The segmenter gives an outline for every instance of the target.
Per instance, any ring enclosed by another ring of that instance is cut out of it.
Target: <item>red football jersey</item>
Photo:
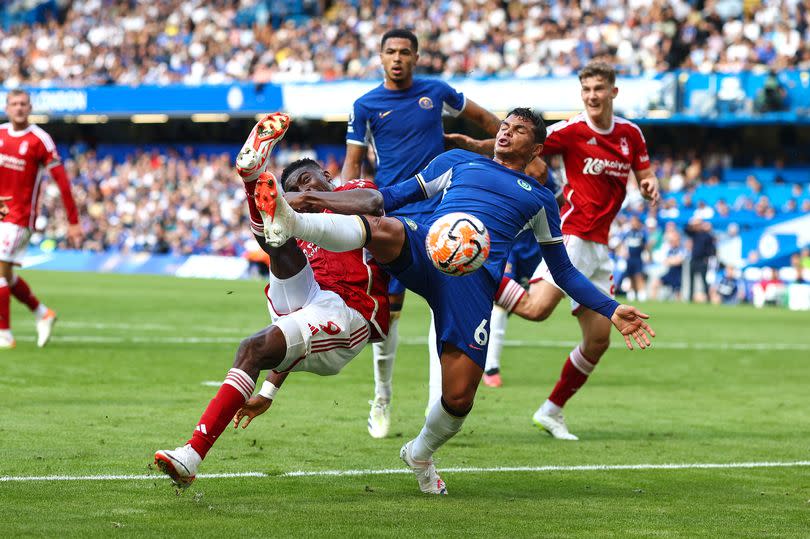
[[[44,130],[33,124],[23,130],[15,131],[10,123],[0,124],[0,196],[12,198],[6,202],[10,213],[2,220],[24,227],[33,228],[36,220],[43,172],[47,169],[58,185],[64,202],[69,222],[76,224],[78,219],[75,203],[70,192],[70,185],[52,139]]]
[[[351,307],[358,311],[369,323],[371,331],[370,341],[380,341],[388,334],[390,315],[388,293],[389,277],[364,248],[341,253],[328,251],[312,243],[298,240],[298,245],[304,253],[312,267],[315,279],[323,290],[328,290],[337,294]],[[252,231],[259,236],[263,235],[263,226],[261,217],[252,198],[248,198]],[[350,181],[334,189],[335,192],[363,188],[377,188],[372,181],[359,179]]]
[[[548,128],[543,155],[561,154],[563,160],[567,182],[564,188],[565,203],[561,211],[563,234],[571,234],[590,241],[607,244],[610,225],[620,209],[625,197],[628,177],[631,170],[640,171],[649,168],[650,164],[645,140],[639,127],[630,121],[614,116],[612,128],[604,130],[592,125],[586,113],[581,113],[567,121],[555,124]]]

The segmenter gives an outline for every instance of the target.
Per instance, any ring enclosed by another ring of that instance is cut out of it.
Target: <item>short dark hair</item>
[[[307,167],[313,167],[320,170],[322,167],[318,162],[310,158],[302,158],[291,163],[283,169],[280,180],[282,187],[286,189],[286,181],[296,170]]]
[[[417,38],[413,32],[407,29],[401,28],[392,29],[384,33],[381,39],[380,45],[380,49],[383,50],[386,40],[393,38],[400,38],[407,39],[411,42],[414,52],[418,52],[418,42]]]
[[[578,74],[579,80],[581,81],[587,78],[598,76],[604,78],[611,85],[615,85],[616,77],[616,70],[610,65],[603,61],[590,61]]]
[[[544,143],[546,136],[546,126],[541,116],[530,108],[524,107],[517,107],[508,112],[507,117],[513,115],[532,123],[534,131],[535,142],[540,144]]]

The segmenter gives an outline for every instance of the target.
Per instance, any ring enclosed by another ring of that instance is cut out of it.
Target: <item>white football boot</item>
[[[10,330],[0,330],[0,350],[7,349],[12,349],[16,347],[16,342]]]
[[[162,472],[169,476],[176,487],[182,489],[188,488],[195,479],[198,466],[202,460],[196,451],[192,448],[190,443],[172,450],[160,450],[155,453],[154,458],[154,462]]]
[[[417,479],[421,491],[429,494],[444,495],[448,494],[445,483],[440,477],[435,468],[433,460],[423,461],[416,461],[411,455],[412,447],[414,440],[411,440],[402,447],[400,453],[400,457],[414,473]]]
[[[538,410],[532,417],[534,424],[548,432],[554,438],[562,440],[577,441],[578,437],[570,433],[564,419],[562,412],[555,414],[546,414]]]
[[[273,174],[269,172],[262,172],[259,177],[254,194],[256,206],[262,216],[264,235],[268,244],[273,247],[279,247],[285,244],[292,236],[292,230],[295,218],[295,212],[283,197],[283,190]]]
[[[49,342],[55,322],[57,321],[57,314],[52,309],[48,308],[42,316],[38,316],[36,321],[37,337],[37,347],[44,347]]]
[[[259,175],[266,170],[272,149],[284,136],[291,123],[289,115],[280,112],[276,112],[267,115],[255,125],[243,146],[236,159],[236,171],[246,183],[258,179]]]
[[[391,406],[390,402],[383,401],[378,397],[368,403],[371,405],[368,421],[368,432],[372,438],[380,439],[387,437],[390,429],[390,420]]]

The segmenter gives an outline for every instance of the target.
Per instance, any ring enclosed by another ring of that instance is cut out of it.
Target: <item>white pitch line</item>
[[[804,467],[810,466],[810,461],[791,461],[783,462],[702,463],[646,464],[610,465],[539,466],[533,467],[526,466],[516,467],[472,467],[440,468],[441,473],[525,473],[599,471],[689,470],[694,469],[744,469],[767,468]],[[404,468],[389,469],[326,470],[316,471],[294,471],[278,474],[271,474],[260,472],[197,474],[198,478],[204,479],[253,477],[257,478],[280,477],[312,477],[333,476],[340,477],[351,476],[411,474],[411,470]],[[167,479],[166,476],[155,474],[141,474],[137,475],[96,475],[74,476],[64,475],[42,476],[0,476],[0,482],[85,481],[146,480]]]

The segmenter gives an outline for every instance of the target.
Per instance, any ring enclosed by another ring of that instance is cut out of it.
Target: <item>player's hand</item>
[[[525,170],[526,174],[536,179],[541,185],[545,185],[548,178],[548,168],[544,160],[540,158],[534,158],[527,166]]]
[[[14,197],[8,196],[0,196],[0,220],[4,219],[8,214],[10,212],[10,208],[8,206],[7,201],[9,201]]]
[[[640,180],[639,185],[639,189],[641,194],[646,200],[650,201],[650,204],[653,208],[657,205],[660,199],[660,193],[658,187],[658,183],[656,178],[653,176],[651,177]]]
[[[446,146],[449,148],[459,148],[470,151],[477,152],[477,146],[480,141],[466,135],[458,133],[446,133],[444,136]]]
[[[80,224],[68,224],[67,235],[69,242],[73,247],[78,248],[80,247],[84,238],[84,234]]]
[[[655,331],[644,321],[650,317],[632,306],[621,304],[615,311],[611,319],[611,323],[623,334],[626,345],[630,350],[634,350],[632,340],[635,340],[638,345],[641,349],[651,346],[650,337],[655,337]]]
[[[316,199],[308,194],[307,192],[295,192],[291,193],[285,193],[284,197],[292,209],[299,213],[319,213],[324,209],[321,205],[316,203]]]
[[[235,430],[239,425],[242,419],[245,418],[245,422],[242,426],[243,430],[251,423],[252,419],[266,412],[272,404],[273,401],[260,395],[255,395],[250,398],[236,413],[233,420]]]

